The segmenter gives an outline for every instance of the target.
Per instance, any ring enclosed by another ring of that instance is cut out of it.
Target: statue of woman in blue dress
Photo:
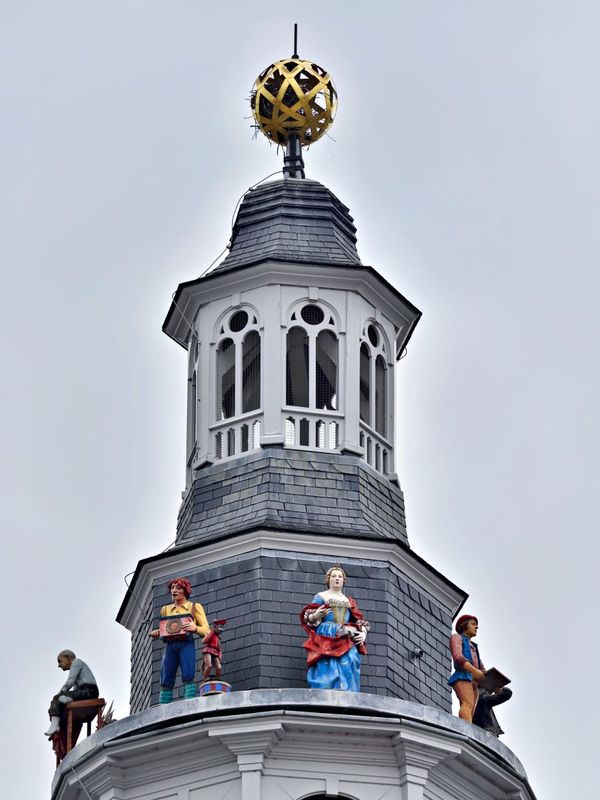
[[[309,638],[304,643],[307,653],[307,681],[310,688],[360,691],[360,654],[366,654],[365,640],[369,626],[353,599],[342,593],[346,580],[346,574],[340,566],[336,565],[328,570],[325,576],[326,590],[315,595],[312,602],[301,611],[301,623]]]

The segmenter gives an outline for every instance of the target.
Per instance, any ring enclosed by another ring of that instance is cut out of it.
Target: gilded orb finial
[[[251,106],[257,128],[268,138],[277,144],[286,145],[295,137],[301,145],[308,146],[323,136],[333,122],[337,106],[337,93],[329,73],[314,62],[302,59],[296,55],[277,61],[266,68],[256,79],[251,96]]]

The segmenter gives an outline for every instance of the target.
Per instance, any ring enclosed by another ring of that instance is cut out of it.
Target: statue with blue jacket
[[[471,640],[476,636],[478,629],[478,619],[472,615],[463,615],[456,621],[455,632],[450,639],[450,649],[454,667],[454,671],[448,681],[457,695],[460,704],[459,717],[469,722],[473,722],[473,716],[477,703],[479,694],[478,685],[485,677],[485,669],[480,657],[477,644]]]

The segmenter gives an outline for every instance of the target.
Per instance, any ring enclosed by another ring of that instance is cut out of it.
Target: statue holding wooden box
[[[183,686],[183,698],[188,699],[196,696],[195,674],[196,670],[196,651],[195,636],[204,637],[210,630],[204,610],[200,603],[190,601],[191,585],[187,578],[178,577],[169,582],[168,589],[171,595],[172,603],[161,607],[160,613],[159,628],[150,631],[149,635],[153,638],[161,638],[165,643],[165,650],[161,667],[160,682],[161,687],[159,700],[161,704],[170,703],[173,698],[173,690],[178,669],[180,669]]]

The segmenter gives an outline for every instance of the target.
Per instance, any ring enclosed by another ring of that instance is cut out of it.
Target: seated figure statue
[[[58,667],[69,673],[63,685],[57,694],[53,697],[48,711],[50,718],[50,726],[44,735],[51,739],[59,730],[61,719],[65,713],[66,704],[76,700],[98,699],[99,692],[95,677],[86,663],[77,657],[73,651],[67,649],[61,651],[57,657]]]

